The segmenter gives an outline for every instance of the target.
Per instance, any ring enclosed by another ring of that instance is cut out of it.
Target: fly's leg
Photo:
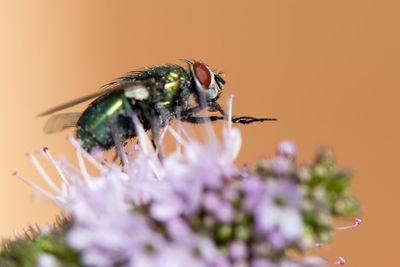
[[[154,120],[154,121],[151,128],[151,140],[153,147],[155,151],[158,151],[157,155],[160,161],[162,162],[164,158],[163,154],[160,148],[158,148],[157,143],[159,139],[160,128],[158,122]]]
[[[192,116],[198,113],[205,108],[206,107],[204,107],[200,105],[193,107],[181,112],[180,114],[180,118],[183,118]]]
[[[112,160],[113,163],[116,162],[119,156],[118,152],[116,152]]]
[[[195,124],[199,124],[208,122],[212,121],[223,120],[229,120],[224,116],[219,116],[199,117],[192,116],[190,117],[182,118],[182,122],[183,121]],[[234,123],[245,124],[249,124],[255,122],[271,121],[275,121],[278,119],[274,118],[259,118],[247,116],[244,116],[240,117],[232,118],[232,122]]]
[[[215,111],[219,112],[222,116],[226,116],[226,114],[225,112],[220,105],[216,102],[211,102],[206,105],[200,105],[193,107],[181,112],[180,115],[180,117],[184,119],[185,118],[190,117],[198,113],[207,107],[209,107],[209,111],[211,112],[215,112]]]
[[[187,122],[197,124],[203,123],[211,121],[224,120],[228,120],[228,117],[226,113],[223,109],[217,102],[213,101],[214,102],[209,102],[206,106],[202,105],[199,105],[182,112],[181,112],[179,120]],[[234,118],[230,119],[234,123],[245,124],[249,124],[255,122],[272,121],[276,121],[276,118],[259,118],[248,116],[243,116]],[[206,107],[209,107],[209,112],[218,112],[223,116],[217,116],[213,115],[213,116],[202,117],[192,116],[198,113]]]
[[[141,112],[141,116],[147,121],[150,122],[151,128],[151,142],[155,151],[159,151],[158,152],[157,155],[160,161],[162,161],[164,157],[163,156],[162,151],[159,149],[157,150],[157,141],[159,137],[160,127],[161,129],[160,122],[157,118],[158,118],[158,115],[153,112],[155,111],[151,109],[146,105],[145,104],[138,102],[140,103],[137,103],[140,108]]]
[[[215,116],[203,117],[189,116],[191,117],[182,118],[181,120],[185,122],[196,124],[206,123],[207,122],[220,120],[224,120],[225,118],[221,116]]]
[[[217,102],[211,102],[208,104],[209,110],[210,112],[214,112],[215,111],[219,112],[223,117],[226,117],[227,116],[226,113],[222,108]]]
[[[122,146],[122,141],[120,137],[120,134],[118,126],[118,117],[115,115],[114,115],[112,116],[107,117],[107,121],[109,125],[114,143],[116,148],[117,153],[115,157],[114,158],[115,161],[118,156],[119,156],[121,163],[122,166],[125,166],[127,163]]]
[[[232,122],[234,123],[245,124],[249,124],[255,122],[273,121],[277,121],[277,118],[259,118],[247,116],[242,116],[240,117],[232,118]]]

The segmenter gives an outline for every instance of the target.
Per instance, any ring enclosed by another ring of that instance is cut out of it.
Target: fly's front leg
[[[219,116],[199,117],[192,116],[190,117],[184,118],[182,119],[183,121],[195,124],[199,124],[208,122],[212,121],[223,120],[229,120],[224,116]],[[259,118],[247,116],[241,116],[243,117],[232,118],[231,122],[235,123],[244,124],[249,124],[254,122],[275,121],[278,119],[274,118]]]
[[[195,124],[208,123],[206,122],[221,120],[225,120],[225,117],[219,116],[215,116],[203,117],[189,116],[191,117],[182,118],[182,121]]]
[[[277,119],[275,118],[259,118],[247,116],[242,116],[240,117],[232,118],[232,121],[233,123],[248,124],[255,122],[273,121],[277,121]]]
[[[216,111],[220,113],[223,117],[227,117],[226,113],[222,108],[217,102],[210,102],[209,104],[208,102],[209,111],[212,112]]]
[[[180,118],[184,119],[184,118],[193,116],[194,115],[198,113],[206,107],[199,105],[194,107],[193,107],[186,110],[181,111],[179,115],[180,115]]]
[[[225,117],[226,115],[225,111],[222,108],[217,102],[209,102],[207,106],[199,105],[192,108],[190,108],[181,112],[180,113],[181,120],[184,121],[188,118],[191,117],[196,114],[203,110],[204,108],[209,107],[209,111],[212,112],[218,111],[221,115]]]

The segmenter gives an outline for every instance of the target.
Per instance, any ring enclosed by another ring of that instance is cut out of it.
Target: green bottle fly
[[[190,123],[201,123],[211,121],[227,119],[225,112],[217,102],[225,81],[219,74],[215,73],[204,63],[188,61],[188,69],[175,65],[156,66],[140,71],[133,72],[107,85],[104,91],[89,95],[61,105],[39,114],[39,116],[48,115],[88,100],[92,98],[97,97],[87,108],[83,113],[66,113],[56,114],[50,117],[45,126],[44,131],[48,133],[58,132],[69,127],[76,127],[76,138],[80,140],[84,149],[90,151],[97,147],[106,150],[115,146],[117,141],[121,142],[136,136],[132,116],[136,116],[146,130],[151,130],[153,139],[157,137],[160,128],[166,125],[175,117]],[[257,118],[244,116],[231,119],[233,122],[245,124],[257,121],[276,120],[269,118]],[[207,107],[212,112],[219,112],[219,116],[199,117],[194,115]],[[189,106],[189,100],[192,95],[194,104]]]

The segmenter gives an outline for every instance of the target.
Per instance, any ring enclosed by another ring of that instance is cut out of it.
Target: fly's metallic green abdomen
[[[124,96],[123,91],[118,92],[114,92],[105,95],[95,100],[84,112],[78,121],[76,134],[77,138],[83,142],[83,146],[86,150],[90,150],[94,147],[102,147],[107,149],[113,146],[113,140],[108,119],[111,116],[118,116],[118,123],[119,131],[123,140],[136,135],[135,133],[131,117],[128,114],[129,105],[128,101]]]
[[[121,140],[125,140],[136,136],[135,129],[132,120],[132,113],[136,114],[146,130],[151,128],[153,123],[157,123],[162,126],[174,117],[175,112],[174,108],[181,104],[182,98],[189,97],[189,89],[190,83],[189,76],[181,66],[166,66],[150,68],[136,75],[130,75],[125,77],[117,83],[121,86],[121,90],[116,90],[101,96],[91,103],[78,120],[76,135],[78,139],[82,141],[84,148],[89,151],[96,147],[108,149],[114,146],[114,141],[110,124],[109,118],[115,116]],[[129,85],[134,82],[134,88],[130,90]],[[143,84],[139,83],[143,80]]]

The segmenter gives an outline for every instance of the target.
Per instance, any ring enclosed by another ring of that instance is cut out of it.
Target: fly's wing
[[[52,108],[41,113],[37,115],[39,117],[49,115],[62,110],[76,105],[89,100],[96,97],[112,92],[112,91],[125,90],[132,92],[133,89],[136,85],[148,86],[155,83],[154,79],[150,79],[145,81],[135,81],[133,74],[127,76],[119,78],[117,80],[110,83],[102,87],[104,90],[90,94],[63,104]]]
[[[73,112],[75,113],[63,113],[54,115],[49,118],[46,123],[43,129],[46,134],[49,134],[61,132],[63,130],[71,127],[75,127],[77,122],[79,119],[82,113],[78,112]]]
[[[37,115],[39,117],[49,115],[62,110],[79,104],[89,100],[96,97],[106,94],[112,91],[121,90],[121,85],[125,83],[134,82],[135,80],[135,75],[140,72],[136,71],[128,72],[125,76],[121,77],[120,77],[109,83],[101,87],[102,90],[99,91],[79,98],[60,105],[47,110]]]
[[[63,104],[52,108],[41,113],[37,115],[38,117],[43,116],[49,115],[62,110],[76,105],[91,99],[95,97],[99,96],[106,93],[104,91],[98,92],[82,97]]]

